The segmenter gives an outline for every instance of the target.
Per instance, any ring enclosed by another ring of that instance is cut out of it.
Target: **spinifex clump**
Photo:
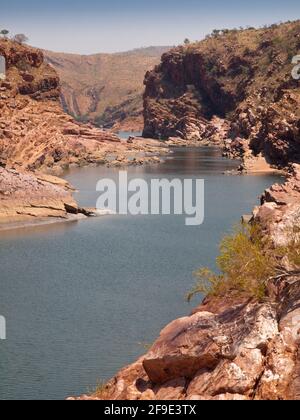
[[[285,246],[275,248],[271,241],[266,240],[261,231],[259,225],[247,225],[243,224],[237,227],[231,235],[225,236],[220,245],[220,254],[217,259],[217,265],[220,273],[214,272],[208,268],[202,268],[194,273],[198,281],[193,290],[189,293],[187,297],[189,301],[197,294],[201,293],[206,295],[223,296],[229,292],[233,294],[243,294],[260,300],[265,298],[267,289],[268,282],[277,277],[284,276],[293,275],[300,266],[300,243],[297,236],[296,227],[291,233],[291,241]]]

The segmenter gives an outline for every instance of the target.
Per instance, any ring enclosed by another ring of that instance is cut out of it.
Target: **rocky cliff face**
[[[86,56],[73,54],[68,54],[45,51],[46,60],[53,65],[60,77],[62,85],[61,98],[65,111],[79,119],[87,121],[92,121],[100,125],[116,129],[142,131],[143,125],[142,113],[143,109],[142,101],[143,89],[143,81],[145,73],[159,63],[161,55],[170,49],[167,47],[149,47],[118,54],[98,54]]]
[[[121,142],[119,138],[111,132],[101,130],[90,124],[83,124],[78,122],[64,112],[60,103],[60,81],[56,72],[53,67],[45,63],[43,53],[36,49],[18,44],[3,38],[0,42],[0,55],[5,56],[7,67],[6,80],[0,82],[0,162],[2,166],[49,172],[59,172],[71,165],[86,165],[92,163],[111,163],[111,156],[115,156],[116,161],[123,163],[129,163],[127,156],[131,155],[131,162],[138,152],[152,152],[157,151],[156,145],[143,142],[131,143]]]
[[[80,399],[139,400],[273,400],[300,399],[300,361],[299,354],[300,332],[299,328],[300,316],[300,271],[290,271],[288,277],[283,270],[282,275],[275,279],[269,279],[267,299],[260,302],[252,298],[228,294],[224,296],[206,298],[202,304],[189,316],[176,320],[166,327],[146,355],[142,357],[135,363],[123,369],[99,392],[92,396],[84,396]],[[300,168],[299,165],[284,186],[274,186],[264,194],[261,206],[254,211],[254,218],[272,239],[275,246],[281,246],[289,240],[291,226],[299,228],[300,202]]]
[[[293,68],[292,59],[300,51],[300,23],[298,21],[259,30],[227,31],[215,34],[202,42],[176,48],[163,55],[161,64],[152,71],[147,73],[145,81],[146,88],[144,98],[144,136],[158,138],[179,137],[185,139],[203,140],[209,138],[206,128],[213,116],[228,120],[228,129],[226,133],[222,132],[215,141],[230,146],[232,142],[239,145],[238,150],[249,149],[256,155],[261,153],[271,162],[284,165],[288,162],[298,162],[300,158],[300,135],[299,131],[300,101],[299,81],[293,79],[291,73]]]
[[[105,146],[120,142],[119,138],[112,134],[99,130],[81,125],[63,112],[59,100],[60,90],[59,79],[55,70],[44,62],[44,57],[41,51],[6,40],[0,40],[0,54],[5,57],[7,66],[6,80],[0,82],[0,157],[2,165],[34,169],[41,169],[46,170],[54,167],[58,168],[72,163],[77,164],[83,164],[103,158],[102,150],[105,150]]]

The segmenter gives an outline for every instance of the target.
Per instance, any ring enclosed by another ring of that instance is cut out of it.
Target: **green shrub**
[[[225,237],[222,241],[220,247],[220,254],[216,261],[219,270],[218,274],[207,268],[202,268],[193,274],[198,280],[194,288],[187,296],[189,302],[195,295],[200,294],[215,296],[223,296],[228,293],[246,296],[262,300],[266,297],[267,285],[269,281],[284,278],[300,275],[300,226],[294,227],[290,234],[290,241],[288,245],[275,248],[272,243],[261,231],[257,225],[249,225],[243,224],[236,228],[232,234]]]
[[[299,241],[298,243],[294,243],[294,245],[289,247],[289,251],[288,252],[287,257],[290,263],[292,264],[293,268],[298,269],[300,266],[300,250]]]

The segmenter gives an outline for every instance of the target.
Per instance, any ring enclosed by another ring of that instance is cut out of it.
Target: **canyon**
[[[289,169],[289,175],[285,184],[271,186],[262,197],[260,206],[254,209],[250,223],[262,232],[265,245],[271,246],[274,252],[289,245],[294,237],[293,250],[298,256],[300,204],[300,139],[299,124],[300,110],[299,81],[292,77],[294,59],[300,48],[300,21],[258,29],[216,31],[204,41],[178,47],[163,55],[161,63],[146,75],[144,99],[144,136],[165,140],[172,145],[216,145],[222,147],[226,156],[243,159],[242,171],[258,168],[263,171],[269,167]],[[300,400],[299,341],[299,318],[300,281],[299,261],[292,263],[287,252],[279,263],[280,273],[265,279],[265,294],[262,299],[234,289],[217,294],[210,293],[190,315],[176,320],[167,325],[145,355],[119,372],[97,392],[70,400],[291,400]]]
[[[59,53],[48,51],[44,51],[47,62],[55,68],[61,80],[61,100],[65,111],[81,121],[90,121],[102,126],[112,128],[116,131],[143,131],[143,81],[145,73],[159,63],[161,55],[168,51],[171,47],[148,47],[121,53],[109,54],[82,55]]]
[[[6,59],[6,79],[0,81],[0,224],[54,219],[71,220],[90,215],[89,210],[81,208],[74,200],[72,186],[55,176],[69,168],[103,164],[118,167],[160,162],[158,155],[169,153],[167,145],[213,145],[222,147],[226,156],[242,159],[244,172],[258,163],[290,171],[285,185],[275,185],[267,190],[261,198],[261,205],[254,210],[251,221],[260,227],[267,242],[271,242],[275,250],[288,245],[292,233],[299,241],[300,201],[299,130],[300,104],[299,81],[292,78],[292,59],[300,47],[300,25],[299,21],[257,30],[227,31],[215,33],[202,42],[179,47],[164,54],[161,63],[146,74],[144,100],[144,139],[131,139],[123,141],[111,131],[97,128],[93,122],[85,124],[73,117],[85,117],[104,126],[110,121],[117,127],[137,128],[141,122],[140,88],[126,87],[125,94],[131,98],[123,100],[123,93],[117,92],[118,103],[99,105],[100,92],[88,86],[81,91],[83,81],[76,88],[65,83],[62,90],[56,67],[73,80],[67,66],[73,67],[82,59],[47,54],[47,63],[42,51],[4,39],[0,39],[0,55]],[[174,321],[165,328],[146,354],[130,366],[124,368],[99,391],[79,398],[85,400],[281,400],[300,398],[299,328],[300,310],[299,270],[284,257],[281,262],[282,273],[266,282],[266,295],[261,299],[231,290],[220,296],[209,295],[190,315]],[[82,64],[82,73],[86,75],[95,60],[91,58]],[[162,148],[160,139],[167,140]]]
[[[1,169],[0,202],[1,223],[17,219],[51,217],[55,214],[61,218],[66,216],[70,196],[65,194],[66,186],[56,180],[53,188],[53,179],[41,180],[42,174],[60,175],[68,167],[103,164],[119,166],[126,165],[138,165],[160,161],[157,155],[166,152],[156,140],[139,140],[133,139],[129,142],[123,141],[112,132],[99,129],[93,125],[80,123],[63,111],[60,101],[61,86],[59,78],[54,68],[45,62],[43,51],[5,39],[0,39],[0,54],[6,61],[6,78],[0,81],[0,163]],[[52,205],[55,194],[57,194],[57,205]],[[43,205],[39,200],[44,195]],[[12,181],[12,192],[10,188],[10,181]],[[18,199],[22,200],[16,205]]]
[[[255,29],[215,31],[203,41],[178,47],[163,55],[161,63],[153,70],[147,73],[145,80],[144,109],[144,136],[156,138],[182,140],[195,144],[200,142],[220,145],[225,148],[226,155],[232,157],[245,157],[244,169],[254,163],[256,157],[262,157],[270,164],[279,167],[285,167],[292,162],[298,163],[300,159],[299,150],[300,132],[299,134],[300,101],[299,81],[292,76],[294,66],[293,59],[300,51],[300,22],[296,21],[261,29]]]

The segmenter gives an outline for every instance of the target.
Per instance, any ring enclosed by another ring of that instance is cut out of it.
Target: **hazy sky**
[[[87,54],[99,52],[111,52],[122,51],[143,46],[158,45],[173,45],[181,43],[187,37],[193,40],[201,39],[214,28],[234,27],[250,25],[257,26],[287,20],[295,20],[300,18],[300,0],[209,0],[205,1],[199,0],[83,0],[25,0],[0,0],[1,5],[0,18],[0,28],[7,28],[13,33],[25,33],[30,39],[30,44],[39,47],[52,50]]]

